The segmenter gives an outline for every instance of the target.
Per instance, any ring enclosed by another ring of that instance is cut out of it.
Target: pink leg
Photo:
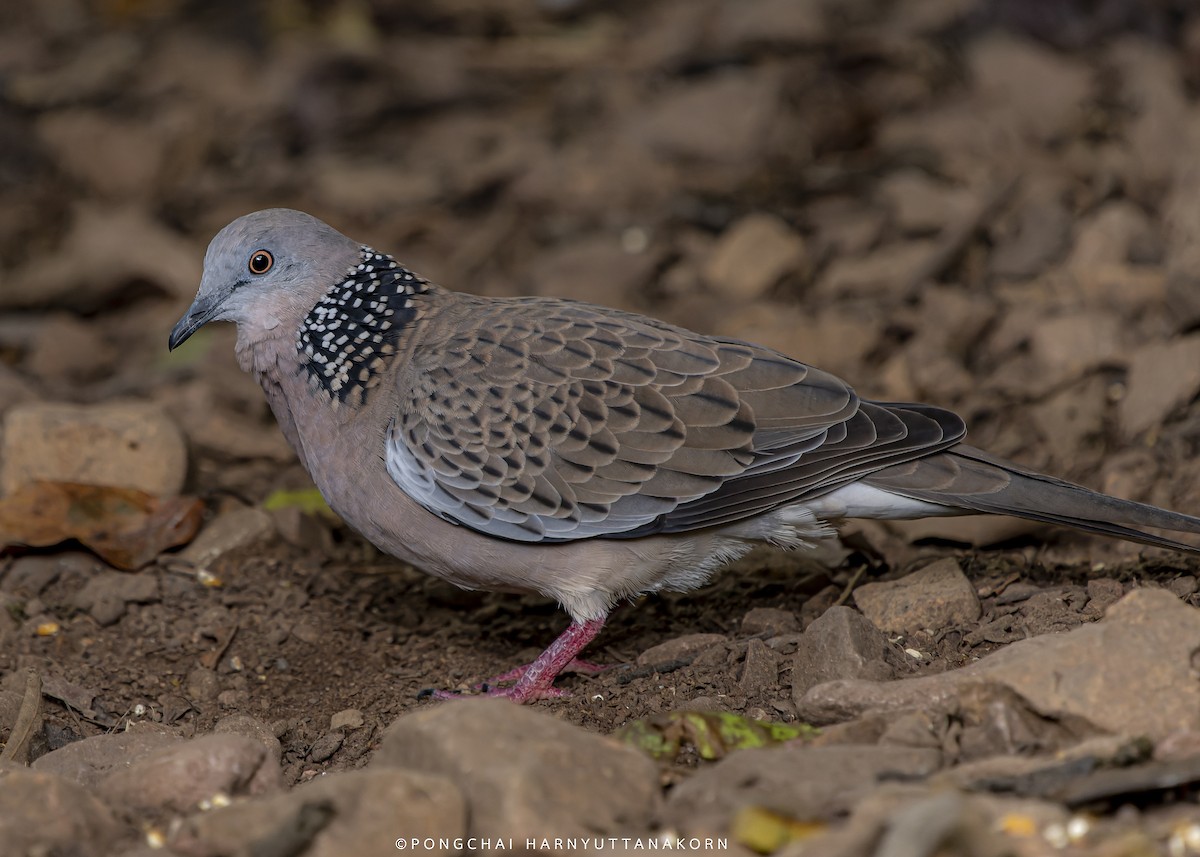
[[[566,692],[553,687],[553,683],[558,675],[569,668],[582,666],[584,671],[598,671],[605,668],[577,660],[576,655],[593,640],[604,626],[605,618],[599,618],[580,623],[575,621],[532,663],[498,677],[495,681],[517,679],[512,687],[488,689],[487,696],[504,697],[518,703],[565,696]],[[439,690],[432,695],[440,699],[456,698],[460,695]]]

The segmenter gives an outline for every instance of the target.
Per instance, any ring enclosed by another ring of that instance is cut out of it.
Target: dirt
[[[1197,249],[1195,142],[1200,123],[1200,20],[1187,4],[1071,3],[998,3],[653,2],[616,4],[442,0],[421,4],[71,2],[0,11],[0,403],[149,400],[168,412],[189,441],[187,491],[216,515],[310,483],[274,427],[259,390],[234,365],[231,329],[204,330],[184,352],[166,355],[166,334],[192,297],[206,240],[231,217],[271,205],[306,209],[446,286],[492,295],[557,294],[646,312],[693,327],[762,342],[848,378],[869,398],[929,401],[961,412],[978,447],[1113,493],[1189,512],[1198,509]],[[285,784],[366,765],[383,729],[405,713],[440,704],[421,696],[426,688],[462,689],[532,658],[565,627],[565,615],[549,601],[456,590],[384,556],[339,524],[295,511],[273,512],[277,533],[225,553],[200,577],[171,553],[135,574],[156,581],[99,612],[76,597],[105,564],[75,547],[13,552],[0,561],[0,677],[15,691],[27,666],[53,681],[34,755],[144,719],[195,737],[233,713],[263,720],[282,741]],[[864,582],[897,578],[940,557],[955,556],[982,601],[978,620],[895,636],[899,677],[952,671],[1018,640],[1089,624],[1133,587],[1164,587],[1197,607],[1197,559],[1022,523],[972,520],[845,526],[843,548],[818,557],[759,552],[696,592],[647,597],[617,610],[586,655],[615,669],[559,680],[572,696],[537,706],[601,734],[656,713],[698,706],[794,723],[791,665],[798,632]],[[691,662],[637,664],[642,652],[694,633],[725,637]],[[746,633],[742,618],[764,606],[796,616],[796,631]],[[331,715],[356,708],[366,722],[326,754]],[[764,640],[778,669],[775,681],[755,679],[743,661]],[[674,783],[700,763],[694,757],[666,777]]]

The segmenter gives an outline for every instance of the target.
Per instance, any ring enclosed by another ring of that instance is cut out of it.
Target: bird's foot
[[[522,666],[474,687],[487,696],[506,698],[518,703],[569,696],[568,692],[554,687],[553,683],[561,673],[569,670],[586,674],[596,674],[612,667],[579,660],[576,656],[599,632],[604,624],[604,617],[583,622],[574,622],[532,663]],[[464,698],[463,694],[442,690],[421,691],[419,698],[450,699]],[[511,681],[516,682],[509,687],[495,687],[493,685]]]
[[[492,693],[499,685],[518,681],[534,666],[535,662],[518,667],[473,685],[473,690]],[[575,673],[583,675],[596,675],[615,668],[617,664],[598,664],[574,658],[561,669],[559,674],[568,673]]]

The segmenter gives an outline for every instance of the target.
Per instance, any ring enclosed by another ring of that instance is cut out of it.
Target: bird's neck
[[[403,335],[421,315],[421,297],[431,290],[431,285],[387,256],[364,246],[361,261],[330,287],[301,321],[295,333],[294,349],[314,392],[326,396],[335,406],[344,403],[355,405],[363,403],[401,350]]]

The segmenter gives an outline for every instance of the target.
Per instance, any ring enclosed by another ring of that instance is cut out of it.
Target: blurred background
[[[90,402],[147,397],[167,407],[192,447],[191,486],[264,496],[290,458],[255,385],[234,367],[231,329],[208,330],[180,354],[167,356],[166,333],[194,295],[206,241],[231,218],[268,205],[303,208],[448,287],[494,295],[553,294],[648,312],[697,329],[762,342],[846,377],[867,397],[924,400],[961,410],[978,445],[1121,495],[1194,511],[1200,504],[1192,398],[1200,388],[1200,172],[1195,88],[1200,79],[1200,15],[1184,0],[673,0],[605,3],[582,0],[50,0],[0,8],[0,407],[37,399]],[[1011,536],[1026,525],[934,522],[904,532],[985,541]]]

